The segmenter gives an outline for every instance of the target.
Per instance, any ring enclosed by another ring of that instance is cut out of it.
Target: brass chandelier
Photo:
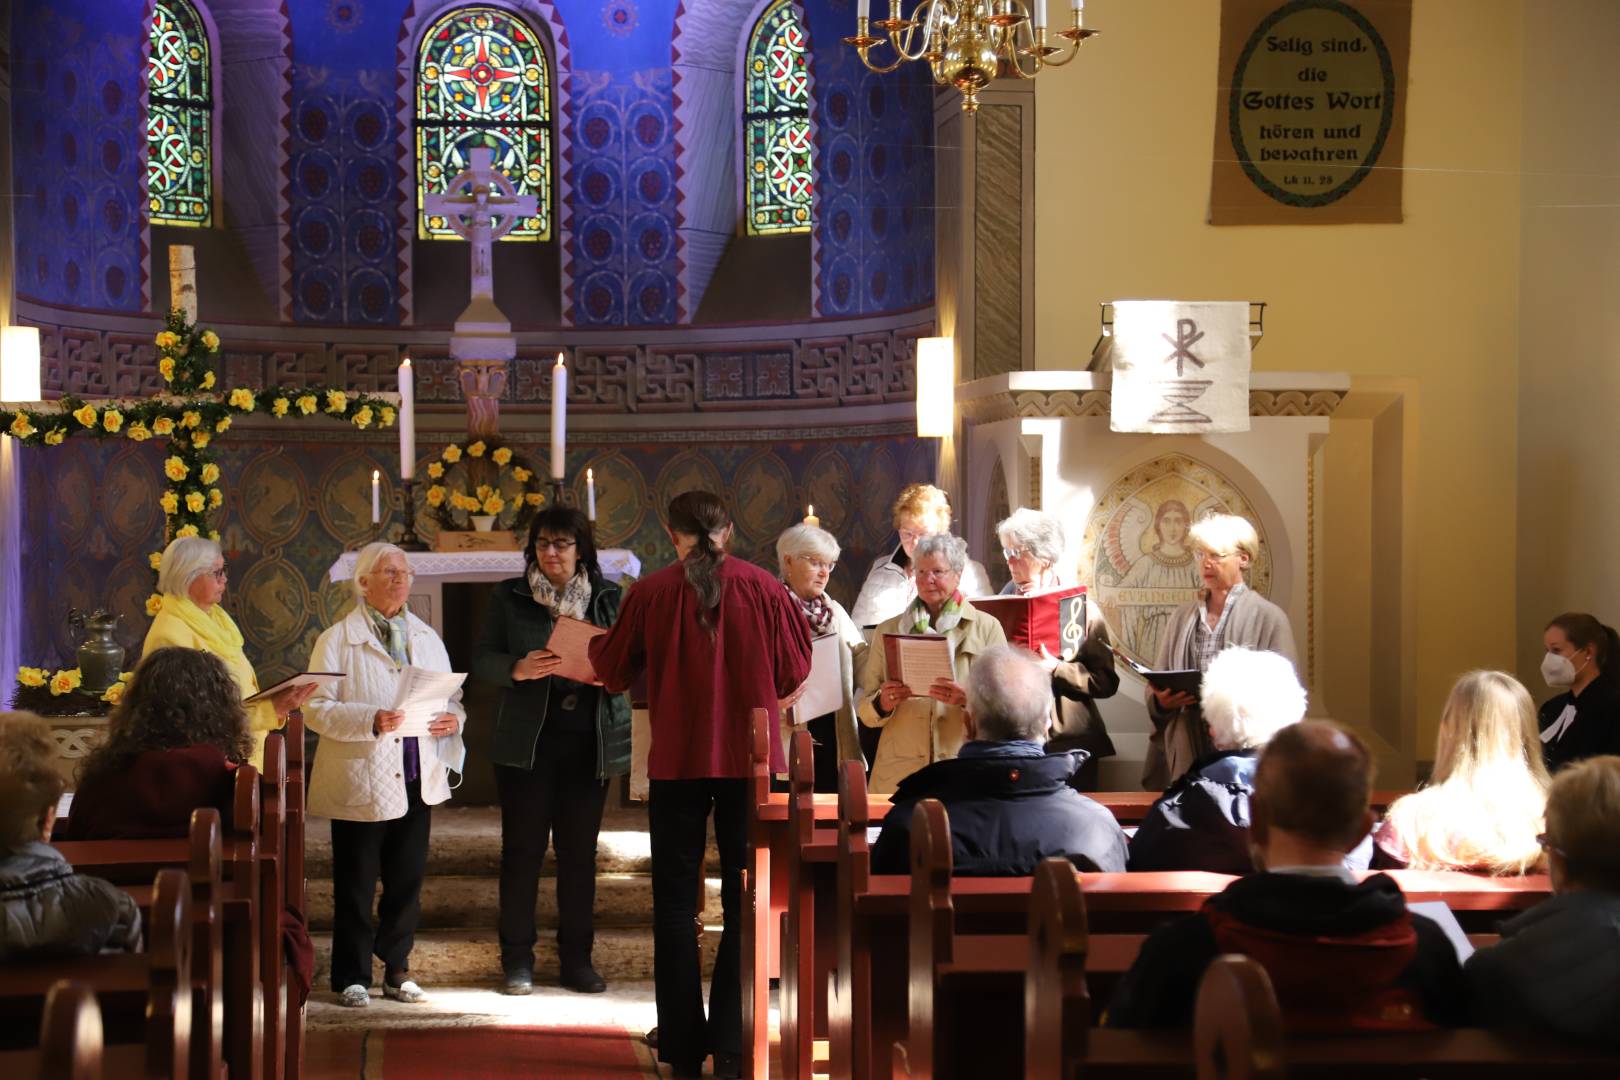
[[[1070,43],[1067,47],[1048,44],[1047,0],[1033,0],[1033,12],[1020,0],[918,0],[910,18],[902,17],[902,0],[889,0],[889,18],[873,21],[868,18],[868,0],[859,0],[856,35],[842,39],[856,48],[865,67],[879,74],[895,71],[903,62],[927,60],[936,83],[953,85],[963,96],[963,111],[971,113],[978,109],[977,94],[999,75],[1033,80],[1047,66],[1061,66],[1072,61],[1083,41],[1099,32],[1083,27],[1083,0],[1070,0],[1071,27],[1054,32]],[[874,63],[869,53],[886,42],[895,52],[894,60],[886,64]],[[871,30],[885,31],[887,38],[872,36]]]

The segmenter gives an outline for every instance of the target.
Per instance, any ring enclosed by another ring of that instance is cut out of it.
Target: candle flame
[[[809,517],[814,517],[814,509],[813,504],[808,504],[806,516]]]
[[[560,350],[557,355],[556,365],[560,367],[565,367],[565,354]]]
[[[374,469],[373,472],[373,478],[374,484],[380,480],[380,470]]]
[[[592,468],[587,468],[587,479],[588,483],[593,481],[594,477]]]
[[[413,364],[409,355],[402,357],[401,364],[402,367],[409,367]]]

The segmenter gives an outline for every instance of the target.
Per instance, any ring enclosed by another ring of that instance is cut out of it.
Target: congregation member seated
[[[137,949],[141,941],[140,916],[135,902],[127,893],[100,879],[79,875],[57,850],[48,844],[64,782],[53,766],[58,751],[46,722],[29,712],[0,713],[0,963]]]
[[[1278,732],[1262,754],[1255,782],[1250,837],[1258,872],[1235,881],[1193,913],[1154,930],[1114,994],[1103,1022],[1115,1028],[1184,1027],[1191,1023],[1199,980],[1212,959],[1224,953],[1246,954],[1267,969],[1288,1030],[1303,1033],[1421,1029],[1462,1023],[1462,975],[1454,948],[1438,924],[1408,911],[1401,889],[1389,875],[1375,874],[1361,881],[1343,865],[1344,856],[1366,836],[1373,818],[1369,805],[1373,763],[1365,744],[1352,733],[1329,721],[1302,721]]]
[[[932,763],[901,781],[871,857],[872,873],[909,873],[910,825],[918,800],[939,799],[947,809],[952,835],[954,874],[968,876],[1023,876],[1032,874],[1042,858],[1066,856],[1083,872],[1119,872],[1125,870],[1126,837],[1111,813],[1069,786],[1085,758],[1085,751],[1045,752],[1044,743],[1052,709],[1050,681],[1033,656],[1011,646],[998,644],[979,655],[968,677],[965,724],[968,737],[955,758]]]
[[[1613,1043],[1620,1042],[1620,1029],[1614,1022],[1620,1014],[1620,756],[1597,756],[1572,766],[1553,779],[1547,802],[1544,844],[1554,897],[1500,924],[1501,944],[1477,951],[1463,967],[1474,1019],[1480,1026],[1533,1028]]]
[[[227,828],[231,820],[235,767],[248,760],[253,745],[239,684],[220,657],[191,647],[165,646],[145,655],[109,719],[108,739],[84,761],[63,838],[73,840],[156,838],[185,836],[193,810],[203,806],[218,809]]]
[[[891,553],[880,555],[873,563],[849,614],[856,624],[865,630],[901,614],[915,600],[917,589],[912,563],[917,543],[925,536],[949,533],[952,525],[952,510],[946,492],[930,484],[914,483],[903,488],[892,507],[892,523],[898,535],[898,545]],[[992,592],[987,571],[978,561],[966,560],[960,576],[961,591],[968,597],[987,595]]]
[[[1050,675],[1057,710],[1047,745],[1048,750],[1083,750],[1088,755],[1073,785],[1080,791],[1096,791],[1101,759],[1117,753],[1095,701],[1115,695],[1119,683],[1108,629],[1099,604],[1087,603],[1084,638],[1071,656],[1055,657],[1041,645],[1041,665]],[[995,527],[1011,577],[1001,595],[1029,595],[1069,585],[1058,570],[1068,544],[1063,526],[1056,516],[1021,506]]]
[[[960,585],[967,561],[967,544],[961,538],[942,533],[921,538],[915,545],[912,569],[916,580],[916,595],[899,614],[879,625],[862,666],[857,716],[867,728],[882,728],[869,783],[871,793],[891,793],[904,778],[933,762],[955,756],[964,739],[963,711],[966,701],[964,686],[976,657],[990,647],[1006,643],[1005,633],[998,619],[980,611],[964,598]],[[905,683],[891,678],[883,635],[942,635],[950,641],[955,679],[938,678],[924,693],[916,693]]]
[[[1591,756],[1620,754],[1620,667],[1620,641],[1614,629],[1585,613],[1563,613],[1552,620],[1544,630],[1545,655],[1540,670],[1549,687],[1562,692],[1542,705],[1538,721],[1547,769],[1550,773]]]
[[[1249,829],[1254,778],[1262,748],[1282,729],[1303,719],[1307,696],[1287,658],[1274,653],[1231,647],[1215,657],[1204,674],[1199,705],[1215,751],[1200,759],[1159,798],[1146,814],[1130,844],[1131,871],[1200,870],[1241,875],[1251,870]]]
[[[1480,670],[1462,675],[1453,688],[1441,716],[1433,774],[1428,786],[1393,802],[1376,834],[1372,865],[1376,869],[1458,870],[1515,875],[1534,871],[1542,860],[1537,838],[1543,817],[1549,780],[1542,758],[1533,705],[1524,686],[1505,673]]]

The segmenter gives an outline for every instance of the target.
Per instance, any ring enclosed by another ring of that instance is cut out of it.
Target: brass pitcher
[[[70,626],[82,636],[77,651],[78,666],[81,676],[80,692],[98,696],[119,680],[126,651],[113,637],[122,616],[99,609],[87,614],[71,608],[68,619]]]

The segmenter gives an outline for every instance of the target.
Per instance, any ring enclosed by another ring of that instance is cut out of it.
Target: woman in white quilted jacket
[[[465,756],[460,733],[465,719],[460,690],[430,723],[426,738],[397,735],[405,714],[391,709],[401,671],[408,665],[435,671],[451,671],[445,646],[433,629],[406,608],[413,575],[403,552],[392,544],[372,543],[359,552],[354,577],[356,604],[342,620],[322,633],[313,649],[310,671],[346,673],[346,679],[312,697],[303,708],[308,727],[320,735],[309,791],[309,814],[331,817],[334,887],[334,927],[330,978],[332,988],[346,1007],[368,1005],[373,954],[384,962],[384,995],[403,1002],[420,1002],[426,996],[408,974],[430,837],[430,807],[450,798],[449,770],[460,771]],[[384,886],[373,922],[373,900],[379,876]]]

